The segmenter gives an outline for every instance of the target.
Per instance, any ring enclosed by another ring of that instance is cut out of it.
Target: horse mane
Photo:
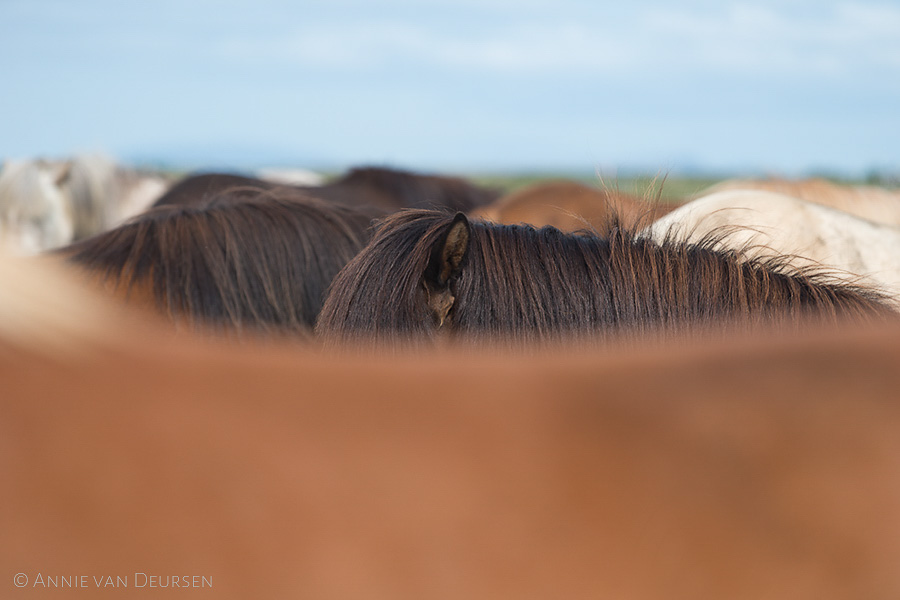
[[[833,280],[812,270],[795,270],[778,258],[746,258],[737,251],[719,249],[714,235],[694,244],[671,239],[654,242],[613,223],[602,235],[566,234],[552,227],[539,228],[472,221],[467,252],[452,287],[454,300],[450,330],[453,336],[468,339],[511,338],[524,341],[549,340],[579,334],[628,334],[733,322],[745,324],[791,322],[814,317],[831,322],[846,318],[863,320],[894,314],[877,292]],[[422,280],[434,248],[454,222],[454,215],[435,211],[407,210],[385,218],[370,242],[335,278],[316,327],[326,340],[367,339],[400,341],[437,335],[439,328],[423,300]]]
[[[122,226],[61,250],[64,255],[122,295],[149,293],[157,308],[174,320],[236,330],[247,328],[305,333],[311,328],[324,298],[325,291],[333,276],[362,248],[368,236],[368,228],[374,213],[326,203],[289,190],[274,190],[263,193],[239,188],[216,195],[200,206],[161,206],[152,209]]]
[[[900,250],[900,231],[894,226],[869,220],[827,205],[765,190],[734,189],[720,191],[688,202],[642,231],[641,235],[652,238],[675,237],[685,240],[702,238],[707,232],[715,232],[723,246],[737,248],[745,255],[779,255],[793,265],[827,269],[834,278],[879,288],[892,298],[900,294],[900,271],[893,256]]]

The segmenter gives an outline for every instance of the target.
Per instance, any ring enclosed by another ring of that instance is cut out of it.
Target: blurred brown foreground
[[[53,272],[3,262],[0,308],[0,597],[133,598],[199,596],[221,598],[546,598],[695,599],[699,598],[872,599],[900,596],[900,330],[811,332],[800,338],[769,337],[716,342],[511,354],[447,350],[409,357],[338,357],[292,343],[233,343],[165,332],[163,328],[118,312]]]

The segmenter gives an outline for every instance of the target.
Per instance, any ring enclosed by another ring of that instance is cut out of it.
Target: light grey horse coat
[[[658,240],[667,236],[696,241],[710,234],[720,235],[723,247],[744,250],[748,256],[791,255],[791,265],[798,267],[824,267],[836,277],[879,288],[900,303],[900,228],[872,222],[829,207],[776,193],[754,190],[733,190],[717,192],[690,202],[669,213],[644,230],[642,234]]]
[[[68,175],[66,169],[55,165],[34,161],[8,160],[0,173],[0,250],[10,253],[24,255],[36,254],[44,250],[68,244],[72,241],[74,229],[72,210],[67,196],[60,188],[60,181]]]

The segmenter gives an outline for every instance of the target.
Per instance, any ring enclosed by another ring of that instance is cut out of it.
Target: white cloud
[[[599,35],[589,27],[563,21],[539,25],[512,25],[488,32],[454,31],[440,31],[407,22],[378,22],[329,28],[317,27],[303,28],[285,39],[256,41],[250,40],[229,41],[221,49],[227,56],[244,60],[265,59],[290,62],[307,67],[362,69],[389,65],[398,61],[453,68],[493,72],[537,72],[572,71],[588,69],[616,70],[629,67],[627,58],[634,45],[607,35]]]
[[[863,67],[896,68],[900,47],[900,8],[888,5],[848,3],[791,11],[791,3],[769,5],[734,3],[703,8],[644,7],[606,17],[606,11],[578,14],[546,10],[540,16],[529,10],[500,21],[485,22],[473,17],[471,25],[449,24],[409,16],[367,21],[309,22],[285,37],[229,39],[219,50],[231,59],[285,61],[301,66],[334,69],[377,69],[400,63],[471,70],[475,72],[616,74],[638,69],[696,72],[703,70],[760,73],[773,72],[835,75]]]
[[[769,70],[781,72],[846,73],[860,67],[878,67],[893,66],[892,55],[900,51],[900,8],[881,5],[840,4],[830,9],[824,6],[809,14],[794,14],[771,7],[734,3],[719,11],[700,14],[663,9],[647,13],[646,26],[656,33],[659,42],[680,43],[682,48],[675,58],[686,65],[693,61],[695,65],[753,71]]]

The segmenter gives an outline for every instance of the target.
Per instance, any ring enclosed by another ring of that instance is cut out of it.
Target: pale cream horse
[[[719,236],[719,246],[742,250],[751,256],[787,256],[791,265],[797,267],[823,267],[838,278],[876,287],[896,299],[900,298],[900,228],[872,222],[836,209],[777,193],[749,190],[719,191],[686,204],[666,215],[644,230],[643,234],[658,240],[671,235],[679,239],[698,240],[711,234]]]
[[[68,175],[68,170],[63,166],[38,161],[7,160],[0,172],[0,250],[18,255],[31,255],[69,243],[73,240],[74,226],[72,209],[67,196],[60,188],[61,183]]]
[[[74,239],[78,240],[93,236],[120,224],[149,207],[169,187],[169,182],[160,175],[144,173],[118,165],[114,160],[102,154],[78,154],[63,163],[68,170],[68,176],[61,180],[60,186],[71,202],[75,226]]]
[[[169,187],[170,183],[163,175],[139,171],[121,166],[103,154],[81,154],[65,160],[32,159],[7,161],[0,176],[0,244],[17,254],[33,254],[95,235],[120,224],[144,210]]]
[[[837,184],[821,178],[794,180],[778,178],[766,179],[737,179],[727,180],[713,186],[702,192],[702,197],[720,191],[741,189],[748,190],[759,190],[779,193],[834,208],[874,222],[895,225],[900,225],[900,190],[871,186],[853,186]]]

